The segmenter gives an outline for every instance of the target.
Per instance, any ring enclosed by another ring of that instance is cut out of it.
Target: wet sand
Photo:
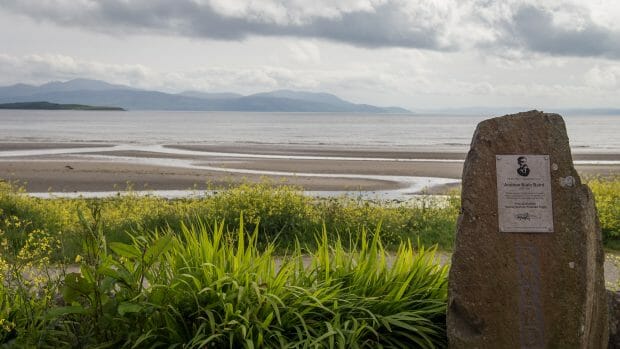
[[[408,185],[402,178],[415,176],[454,179],[423,190],[427,193],[440,194],[458,186],[465,153],[419,152],[403,149],[388,150],[382,149],[350,149],[324,146],[258,145],[249,144],[219,145],[127,146],[115,147],[109,144],[51,143],[0,143],[0,179],[21,182],[29,192],[76,192],[125,190],[130,182],[135,190],[178,190],[218,188],[244,182],[261,182],[267,178],[273,183],[301,186],[304,190],[333,191],[378,191],[402,189]],[[620,175],[620,164],[585,164],[576,166],[581,175]],[[620,154],[578,154],[573,157],[577,160],[620,160]],[[74,149],[73,152],[49,154],[56,149]],[[21,150],[30,151],[20,155]],[[246,157],[241,154],[256,155]],[[102,149],[106,145],[110,150]]]
[[[399,184],[394,182],[359,179],[322,178],[287,176],[267,176],[156,166],[122,163],[87,161],[66,159],[55,161],[22,161],[0,162],[0,178],[10,181],[15,181],[29,192],[93,192],[125,190],[129,188],[136,190],[200,190],[224,188],[238,183],[256,183],[268,181],[275,185],[289,185],[300,186],[307,190],[334,191],[348,191],[387,190],[401,188]]]
[[[353,148],[349,147],[320,145],[278,144],[219,144],[215,145],[166,145],[167,148],[188,150],[210,152],[235,153],[282,155],[348,157],[385,158],[408,159],[457,159],[461,160],[465,159],[466,154],[458,152],[424,152],[414,151],[402,148],[397,148],[387,151],[383,149],[378,149],[366,147],[357,147]]]
[[[403,148],[398,148],[388,151],[382,149],[378,149],[363,147],[357,147],[353,148],[338,146],[286,144],[279,145],[261,144],[234,144],[201,145],[192,144],[184,145],[166,145],[167,148],[200,151],[211,152],[234,153],[262,154],[285,155],[308,155],[350,157],[413,159],[453,159],[464,160],[466,156],[466,152],[434,152],[426,151],[422,152]],[[574,160],[607,160],[620,161],[620,153],[592,153],[580,150],[575,150],[572,155]]]

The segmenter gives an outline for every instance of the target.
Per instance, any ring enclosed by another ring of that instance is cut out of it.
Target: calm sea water
[[[96,142],[152,144],[199,143],[248,143],[328,145],[354,147],[397,148],[416,150],[466,151],[477,123],[489,116],[431,115],[388,115],[366,114],[211,112],[131,111],[125,112],[69,111],[24,111],[2,110],[0,114],[0,141],[49,142]],[[603,152],[620,153],[620,116],[566,116],[565,120],[573,150],[581,152]]]

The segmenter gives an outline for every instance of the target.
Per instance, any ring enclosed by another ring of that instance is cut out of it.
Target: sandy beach
[[[310,191],[372,191],[407,190],[409,194],[420,193],[441,193],[456,186],[461,175],[465,153],[429,152],[401,149],[394,150],[358,148],[352,149],[322,146],[246,144],[190,145],[153,146],[69,143],[0,143],[0,179],[20,182],[30,192],[92,192],[125,190],[129,185],[135,190],[198,190],[223,187],[242,182],[260,182],[268,178],[272,183],[295,185]],[[577,154],[573,155],[579,174],[607,176],[620,174],[620,154]]]

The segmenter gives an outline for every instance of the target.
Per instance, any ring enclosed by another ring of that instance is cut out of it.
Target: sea
[[[430,152],[466,152],[477,124],[492,115],[402,114],[290,113],[156,111],[46,111],[0,110],[0,142],[53,143],[107,143],[116,145],[115,150],[137,150],[184,155],[196,152],[163,147],[163,145],[186,144],[235,144],[243,146],[260,145],[283,145],[310,146],[331,149]],[[360,178],[401,182],[404,189],[364,192],[306,192],[314,196],[352,195],[371,199],[406,200],[427,187],[452,183],[459,180],[431,177],[378,176],[354,174],[293,173],[225,168],[208,168],[186,159],[130,158],[114,157],[115,161],[139,162],[144,164],[205,169],[215,171],[250,173],[262,175],[291,175],[317,177]],[[573,115],[564,117],[574,153],[620,154],[620,115]],[[100,148],[70,150],[59,145],[59,149],[0,151],[1,161],[11,161],[12,156],[77,153],[85,159],[99,159],[103,156],[87,154]],[[29,193],[39,197],[78,196],[104,197],[118,194],[112,192]],[[147,191],[143,195],[157,195],[167,197],[183,197],[209,194],[184,191]],[[237,154],[227,153],[227,156],[281,158],[289,155]],[[463,160],[436,159],[430,161],[457,162]],[[311,158],[307,156],[291,156],[291,158]],[[370,160],[356,157],[359,161]]]
[[[141,145],[194,143],[199,144],[217,144],[222,143],[316,145],[353,148],[398,149],[417,151],[432,151],[463,152],[467,150],[477,123],[492,115],[401,114],[319,113],[215,112],[161,111],[46,111],[0,110],[0,142],[94,142]],[[564,117],[573,151],[583,153],[620,153],[620,115],[570,115]]]

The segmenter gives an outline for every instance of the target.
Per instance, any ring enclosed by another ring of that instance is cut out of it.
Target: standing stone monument
[[[599,224],[592,194],[588,187],[582,184],[573,164],[564,122],[560,115],[531,111],[485,120],[477,126],[464,166],[462,180],[462,207],[458,222],[456,241],[449,278],[449,292],[447,325],[450,348],[606,348],[608,339],[608,314],[603,269],[604,258]]]

